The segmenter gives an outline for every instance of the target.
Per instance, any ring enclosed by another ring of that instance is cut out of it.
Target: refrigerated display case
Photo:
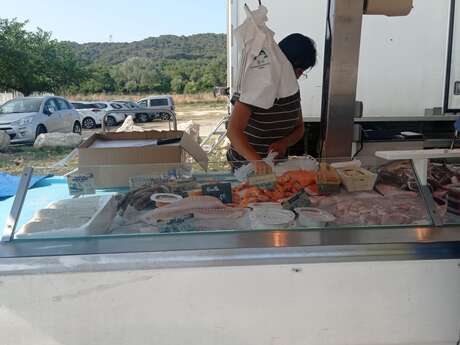
[[[131,187],[97,190],[95,194],[72,198],[65,177],[53,176],[41,187],[28,191],[14,233],[0,245],[3,316],[6,321],[0,327],[4,334],[6,343],[25,344],[36,341],[53,344],[121,344],[129,337],[130,342],[144,343],[154,339],[157,343],[224,344],[247,342],[266,343],[276,334],[281,341],[299,345],[309,339],[316,343],[322,339],[322,328],[338,345],[359,338],[368,343],[388,342],[399,343],[447,343],[456,337],[460,318],[460,273],[460,226],[448,223],[435,227],[432,205],[421,192],[417,177],[407,185],[407,180],[394,178],[393,162],[370,158],[362,161],[362,167],[376,176],[375,189],[349,193],[344,187],[329,195],[316,195],[311,171],[300,172],[296,161],[291,168],[276,170],[278,176],[274,189],[297,178],[301,185],[286,191],[282,199],[292,199],[298,188],[308,190],[308,202],[301,196],[292,202],[310,203],[306,209],[294,203],[294,212],[277,200],[266,200],[268,187],[252,189],[228,171],[203,172],[196,164],[184,166],[161,177],[132,177]],[[176,209],[170,205],[169,194],[174,194],[185,209]],[[151,195],[167,193],[160,203],[156,209]],[[232,203],[224,203],[228,185],[232,186]],[[202,198],[202,192],[216,192],[220,199]],[[367,329],[358,335],[351,331],[356,323]],[[9,208],[14,200],[0,203],[2,209]],[[405,162],[403,167],[413,174],[411,163]],[[186,204],[189,193],[194,200],[192,206]],[[34,173],[44,175],[51,172],[38,169]],[[263,331],[269,323],[274,332]],[[142,187],[145,191],[132,198]],[[246,193],[257,200],[245,199]],[[442,317],[445,323],[434,322]]]
[[[297,244],[303,246],[337,244],[341,245],[384,244],[419,244],[421,228],[425,234],[423,243],[439,241],[447,245],[457,239],[458,231],[444,224],[433,218],[446,213],[433,197],[424,195],[411,161],[386,162],[373,157],[350,163],[351,170],[338,165],[343,184],[341,188],[329,193],[322,193],[317,183],[318,163],[310,159],[291,160],[277,164],[273,175],[265,175],[256,179],[239,179],[229,171],[204,172],[197,164],[184,164],[174,171],[155,176],[132,176],[129,187],[97,190],[94,195],[70,196],[66,177],[53,177],[49,185],[26,193],[23,207],[12,232],[5,231],[0,251],[2,257],[39,255],[96,254],[120,252],[190,249],[230,249],[239,247],[242,238],[258,245],[274,234],[282,232],[284,238],[300,240]],[[347,173],[361,173],[359,169],[367,173],[364,185],[349,186]],[[435,174],[445,174],[450,182],[457,174],[454,166],[444,169],[437,167]],[[63,246],[48,247],[50,241],[67,244]],[[48,176],[49,171],[36,171]],[[269,247],[274,244],[269,242],[262,245]]]

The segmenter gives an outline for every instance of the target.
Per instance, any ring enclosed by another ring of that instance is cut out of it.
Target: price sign
[[[289,210],[293,210],[296,208],[307,207],[311,205],[311,202],[307,193],[303,190],[301,191],[282,203],[283,208]]]
[[[229,183],[221,183],[219,184],[211,184],[203,185],[202,188],[202,194],[205,195],[209,196],[213,196],[221,200],[222,202],[227,204],[232,203],[233,200],[232,195],[232,191],[231,184]]]
[[[96,190],[95,189],[95,180],[93,174],[87,174],[85,175],[70,175],[67,177],[67,181],[70,195],[84,195],[95,194]]]

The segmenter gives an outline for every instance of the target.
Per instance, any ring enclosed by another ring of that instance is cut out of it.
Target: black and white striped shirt
[[[269,146],[274,143],[286,137],[293,132],[297,125],[299,118],[302,116],[300,92],[298,92],[291,96],[277,100],[272,108],[268,109],[264,109],[248,105],[251,110],[251,114],[247,126],[244,131],[250,144],[262,158],[267,157]],[[227,153],[227,159],[234,169],[235,169],[246,163],[246,159],[242,156],[231,146]]]

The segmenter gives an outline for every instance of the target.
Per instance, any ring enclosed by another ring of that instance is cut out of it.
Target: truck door
[[[444,111],[447,113],[460,113],[460,2],[455,0],[451,0],[451,8],[449,28],[448,49],[445,96],[444,107]]]

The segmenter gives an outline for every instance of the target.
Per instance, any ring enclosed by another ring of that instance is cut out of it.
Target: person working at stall
[[[271,168],[261,160],[271,152],[278,152],[277,159],[282,159],[286,157],[288,148],[296,144],[304,135],[304,126],[302,114],[300,92],[296,93],[284,98],[274,99],[274,105],[268,109],[263,109],[237,100],[233,103],[234,107],[229,121],[227,135],[231,143],[230,147],[227,153],[227,159],[234,170],[251,161],[254,163],[257,173],[261,174],[271,172]],[[284,54],[292,65],[292,71],[298,79],[316,64],[317,58],[317,51],[313,40],[301,34],[291,34],[285,38],[278,44]]]

